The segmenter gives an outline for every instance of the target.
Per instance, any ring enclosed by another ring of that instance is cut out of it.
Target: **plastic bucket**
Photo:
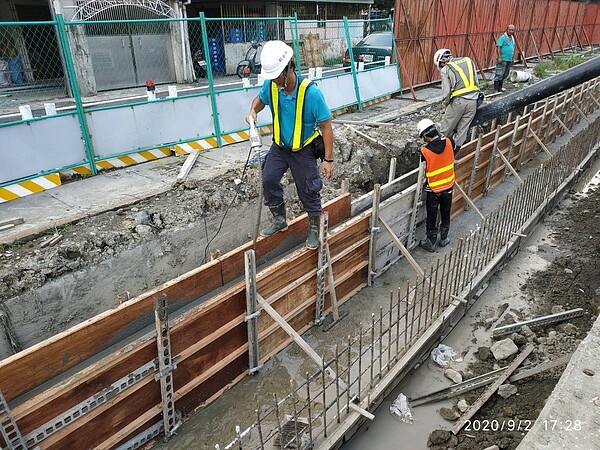
[[[514,83],[519,82],[527,82],[530,80],[531,76],[532,75],[528,72],[520,71],[512,71],[510,75],[510,81]]]

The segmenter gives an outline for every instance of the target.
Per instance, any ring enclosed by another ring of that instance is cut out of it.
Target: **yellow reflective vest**
[[[299,85],[296,100],[295,114],[292,144],[291,151],[297,151],[303,148],[314,140],[320,134],[316,129],[307,139],[303,139],[302,133],[303,127],[302,121],[306,91],[312,82],[307,79],[302,79]],[[273,112],[274,128],[274,140],[277,145],[281,146],[281,134],[279,114],[279,90],[275,82],[271,82],[271,107]]]
[[[463,58],[453,59],[447,63],[450,68],[457,76],[457,82],[455,86],[453,86],[453,90],[450,96],[452,98],[471,92],[477,92],[479,89],[475,82],[474,66],[470,58],[466,57],[461,57]]]

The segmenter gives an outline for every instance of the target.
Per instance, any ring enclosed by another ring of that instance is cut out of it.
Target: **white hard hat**
[[[441,60],[443,59],[452,58],[452,54],[450,50],[446,48],[442,48],[442,49],[437,50],[434,55],[433,61],[435,65],[439,68],[440,66],[440,62],[446,62]]]
[[[418,122],[417,127],[418,133],[421,138],[425,132],[431,129],[432,127],[435,128],[435,125],[433,121],[429,119],[422,119],[422,120]]]
[[[294,54],[293,49],[282,41],[268,41],[264,46],[261,55],[261,76],[265,79],[272,80],[278,77],[282,73]]]

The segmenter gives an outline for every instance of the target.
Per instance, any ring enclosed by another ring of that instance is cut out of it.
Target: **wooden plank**
[[[219,261],[214,261],[174,279],[111,310],[107,311],[27,349],[0,362],[0,388],[7,399],[12,399],[80,363],[118,338],[122,338],[121,334],[130,326],[132,330],[126,335],[134,333],[146,323],[139,318],[153,314],[154,298],[166,294],[171,302],[175,304],[193,300],[213,290],[221,285],[221,270]]]
[[[380,218],[380,222],[386,230],[390,235],[397,246],[413,268],[421,278],[425,277],[424,271],[422,269],[414,259],[412,256],[396,236],[391,228],[384,220]]]
[[[511,375],[533,350],[534,346],[532,344],[528,344],[523,351],[519,354],[517,356],[506,369],[490,387],[480,396],[476,402],[472,404],[469,408],[463,415],[454,425],[451,429],[451,432],[456,435],[464,425],[495,392],[506,379]]]
[[[303,214],[289,222],[287,231],[277,233],[268,237],[259,237],[254,247],[251,241],[225,254],[219,258],[222,264],[222,275],[223,283],[225,284],[244,274],[244,255],[246,251],[254,248],[257,261],[276,248],[286,239],[291,235],[298,236],[305,236],[308,230],[308,216]],[[323,205],[323,210],[328,212],[330,228],[337,225],[350,217],[351,207],[350,194],[346,193]]]
[[[1,221],[0,222],[0,227],[2,227],[8,225],[12,225],[13,227],[20,224],[24,223],[24,219],[21,217],[14,217],[12,218],[5,219]]]
[[[180,170],[175,182],[179,183],[183,182],[187,177],[192,168],[196,161],[200,153],[198,150],[192,150],[188,155]]]

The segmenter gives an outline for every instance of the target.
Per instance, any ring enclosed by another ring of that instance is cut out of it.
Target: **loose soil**
[[[547,251],[543,248],[560,249],[560,256],[554,259],[546,269],[533,273],[522,286],[521,290],[531,306],[523,309],[509,309],[506,304],[490,310],[488,316],[481,318],[480,326],[493,323],[504,314],[503,319],[496,326],[516,322],[576,308],[584,308],[584,316],[561,323],[526,331],[510,336],[521,351],[531,341],[536,347],[524,364],[537,364],[573,353],[590,328],[600,311],[600,280],[598,276],[600,264],[600,187],[596,185],[586,194],[571,193],[570,198],[555,210],[546,220],[546,225],[552,229],[551,240],[538,247],[525,249],[532,252]],[[514,449],[535,421],[562,373],[562,367],[543,372],[515,383],[518,393],[505,399],[496,394],[489,399],[472,419],[470,429],[464,429],[456,436],[445,430],[436,430],[429,436],[428,447],[434,450],[448,449],[477,450],[495,445],[502,449]],[[476,376],[498,368],[498,363],[485,346],[477,352],[479,360],[469,366],[469,371]],[[492,431],[489,424],[495,420],[499,424],[512,424],[513,431]],[[464,396],[467,403],[472,404],[486,388],[481,388]],[[504,367],[516,356],[512,356],[501,363]],[[488,430],[473,429],[488,424]]]

